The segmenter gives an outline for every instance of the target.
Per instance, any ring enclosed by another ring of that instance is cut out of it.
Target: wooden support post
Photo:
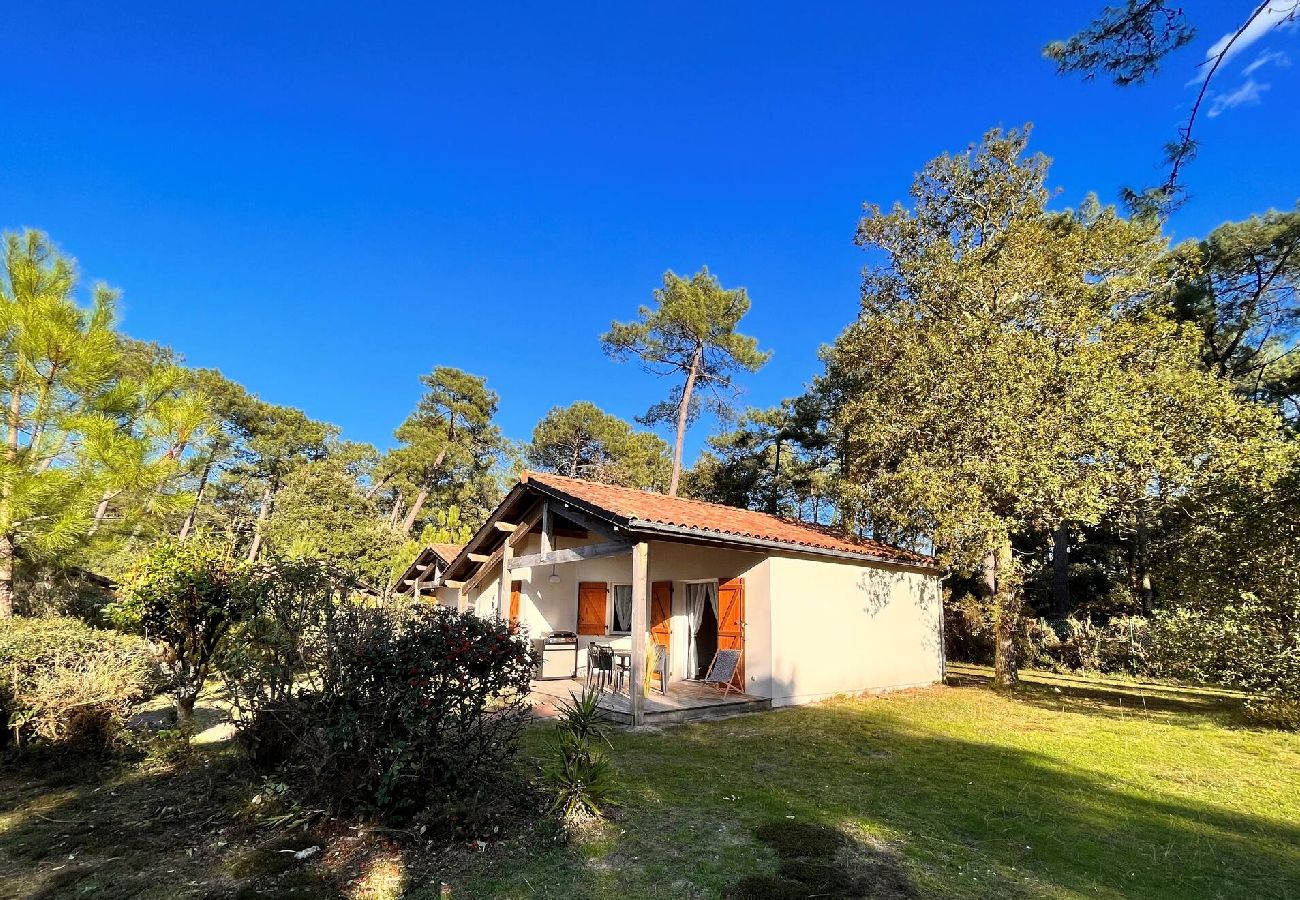
[[[550,509],[549,500],[544,500],[543,503],[541,523],[542,525],[540,539],[540,552],[543,554],[551,552],[553,548],[553,520]]]
[[[513,543],[508,539],[503,542],[500,573],[498,585],[496,613],[498,617],[502,617],[502,610],[508,610],[507,603],[509,595],[510,583],[509,571],[513,553]]]
[[[650,596],[648,577],[649,543],[639,542],[632,547],[632,604],[631,627],[632,647],[630,664],[629,687],[633,726],[644,724],[644,690]]]

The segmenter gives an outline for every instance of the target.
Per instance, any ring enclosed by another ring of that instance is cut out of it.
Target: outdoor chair
[[[743,655],[743,650],[737,649],[720,649],[715,652],[714,658],[702,682],[712,685],[722,691],[724,698],[733,690],[743,695],[743,684],[739,683],[738,671]]]
[[[612,648],[608,645],[593,643],[588,646],[588,660],[586,684],[587,688],[591,687],[594,679],[598,690],[605,690],[609,684],[616,681],[615,663]]]
[[[654,662],[651,677],[659,677],[661,690],[664,695],[668,695],[669,667],[668,649],[658,644],[654,644]]]

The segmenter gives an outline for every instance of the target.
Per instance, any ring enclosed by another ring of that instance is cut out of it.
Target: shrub
[[[1177,652],[1160,646],[1160,639],[1168,640],[1169,634],[1144,617],[1118,617],[1100,625],[1089,619],[1071,617],[1063,620],[1028,618],[1022,620],[1015,636],[1017,657],[1023,666],[1059,671],[1082,671],[1139,675],[1169,674],[1162,663]],[[945,600],[945,650],[949,660],[989,664],[993,662],[993,623],[991,602],[968,594]]]
[[[362,607],[348,603],[328,603],[318,607],[319,618],[293,652],[302,660],[302,672],[289,690],[274,688],[266,667],[281,665],[283,660],[233,668],[227,675],[245,708],[240,738],[254,763],[296,783],[306,797],[339,813],[364,808],[403,821],[428,808],[441,813],[478,802],[509,781],[509,763],[517,751],[517,737],[531,714],[527,699],[533,661],[528,644],[505,623],[439,607],[419,606],[405,610]],[[281,615],[299,615],[292,603],[283,605]],[[310,606],[320,598],[314,594],[301,600]]]
[[[213,662],[228,631],[255,610],[266,580],[248,564],[232,560],[214,546],[197,540],[188,542],[163,542],[151,551],[128,577],[119,599],[104,611],[112,623],[127,630],[138,630],[161,647],[162,666],[169,690],[174,694],[182,728],[188,727],[197,698],[204,686]]]
[[[6,728],[0,742],[12,735],[20,746],[34,740],[91,750],[107,748],[133,705],[153,689],[156,665],[147,645],[137,638],[91,627],[73,618],[13,619],[0,628],[0,723]]]
[[[319,671],[325,622],[344,597],[349,582],[316,561],[278,561],[265,570],[256,612],[233,627],[215,664],[238,719],[246,719],[258,711],[286,703],[300,686],[320,690]]]
[[[1296,690],[1289,693],[1270,694],[1248,701],[1246,705],[1246,718],[1252,723],[1268,727],[1300,732],[1300,685]]]

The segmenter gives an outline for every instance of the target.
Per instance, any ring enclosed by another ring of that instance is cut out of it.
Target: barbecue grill
[[[541,636],[533,642],[540,658],[536,674],[539,680],[570,679],[576,678],[577,672],[578,645],[577,636],[574,632],[556,631]]]

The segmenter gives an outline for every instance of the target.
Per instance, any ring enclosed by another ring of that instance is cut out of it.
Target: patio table
[[[613,648],[612,653],[617,665],[621,666],[624,672],[630,676],[630,667],[632,655],[632,651],[628,649]]]

